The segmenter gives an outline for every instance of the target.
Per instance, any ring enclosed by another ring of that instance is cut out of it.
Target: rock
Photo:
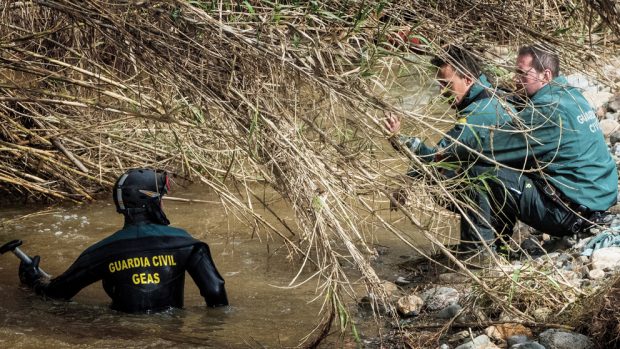
[[[587,89],[590,85],[589,79],[583,74],[578,73],[574,73],[567,76],[566,77],[568,85],[581,89]]]
[[[542,308],[535,309],[532,313],[532,315],[535,319],[536,321],[541,322],[545,322],[549,317],[552,313],[551,309],[546,307],[542,307]]]
[[[589,103],[595,110],[602,106],[604,106],[607,102],[613,96],[610,92],[598,91],[588,89],[588,90],[583,91],[583,95]]]
[[[617,131],[620,131],[620,124],[618,121],[609,119],[604,119],[599,122],[599,125],[603,133],[604,137],[609,138],[611,134],[612,134]],[[613,142],[612,145],[614,144]]]
[[[458,316],[462,309],[462,308],[458,303],[454,303],[441,310],[435,315],[437,318],[444,319],[451,319],[457,316]]]
[[[544,346],[539,343],[535,341],[531,341],[533,342],[522,343],[509,346],[509,349],[546,349]]]
[[[605,248],[598,249],[593,252],[591,260],[592,260],[592,270],[596,269],[607,270],[605,269],[613,270],[619,266],[620,266],[620,247],[607,247]]]
[[[460,296],[458,291],[452,288],[446,287],[434,287],[424,292],[421,296],[425,303],[426,308],[431,311],[441,310],[445,308],[449,305],[458,302]]]
[[[450,346],[449,345],[444,343],[445,344],[441,344],[438,349],[450,349]]]
[[[588,272],[588,275],[587,275],[590,280],[597,280],[601,279],[605,277],[605,273],[603,270],[599,269],[593,269]]]
[[[397,302],[397,306],[396,306],[398,313],[405,317],[418,316],[424,304],[424,302],[421,298],[416,295],[412,294],[401,298]]]
[[[514,335],[508,338],[507,339],[507,347],[509,347],[509,348],[515,345],[527,343],[529,339],[528,338],[527,336],[523,335]]]
[[[398,286],[395,284],[391,282],[387,281],[383,281],[382,284],[387,295],[390,296],[394,295],[397,291],[398,293]]]
[[[539,342],[547,349],[586,349],[593,348],[594,344],[587,336],[577,333],[553,329],[549,329],[539,334]]]
[[[492,339],[502,341],[507,341],[509,337],[520,335],[528,337],[532,337],[532,331],[528,328],[520,324],[508,323],[487,327],[484,331],[487,336]]]
[[[613,112],[617,112],[620,111],[620,94],[616,94],[616,95],[612,97],[609,101],[607,105],[607,110],[613,113]]]

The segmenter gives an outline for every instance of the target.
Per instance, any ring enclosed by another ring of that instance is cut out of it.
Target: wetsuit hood
[[[125,216],[125,224],[152,223],[166,225],[171,224],[162,209],[162,199],[169,189],[169,180],[166,172],[149,169],[131,169],[119,177],[114,186],[113,193],[113,198],[118,212]]]

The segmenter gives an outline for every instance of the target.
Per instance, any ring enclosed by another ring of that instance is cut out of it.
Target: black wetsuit
[[[163,225],[146,222],[127,224],[123,229],[85,250],[67,271],[48,282],[41,280],[34,285],[35,292],[56,299],[70,299],[83,288],[101,279],[105,290],[112,299],[111,309],[127,312],[156,312],[172,307],[181,308],[183,303],[185,271],[189,272],[209,307],[228,304],[223,278],[219,274],[212,260],[208,245],[193,238],[184,230]]]

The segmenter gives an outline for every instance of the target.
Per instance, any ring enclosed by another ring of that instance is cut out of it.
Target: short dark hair
[[[532,58],[532,66],[536,71],[540,73],[547,69],[551,71],[553,77],[557,77],[559,74],[560,66],[559,59],[558,55],[554,49],[548,46],[544,46],[540,44],[534,44],[536,45],[525,46],[521,47],[518,52],[518,57],[521,56],[530,55]]]
[[[450,45],[445,50],[445,52],[432,58],[431,63],[434,66],[439,68],[447,64],[453,67],[460,77],[464,77],[467,75],[477,78],[481,75],[481,65],[479,59],[470,51],[462,47]]]

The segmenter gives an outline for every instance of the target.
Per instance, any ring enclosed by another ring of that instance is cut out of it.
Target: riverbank
[[[381,347],[388,342],[391,347],[414,348],[462,349],[569,349],[614,348],[620,346],[620,313],[616,310],[620,299],[620,204],[610,208],[610,213],[601,224],[592,227],[585,233],[558,238],[534,230],[524,225],[519,225],[512,238],[512,254],[483,259],[479,268],[460,269],[456,261],[450,261],[440,254],[429,260],[421,257],[412,259],[397,266],[398,276],[384,282],[400,320],[388,324],[392,331],[388,339],[367,339],[364,344],[370,347]],[[620,92],[578,73],[567,76],[571,84],[582,89],[595,108],[611,154],[620,169]],[[620,64],[608,69],[612,81],[620,83]],[[488,288],[484,288],[477,280],[484,280]],[[367,302],[361,301],[360,306],[367,307]],[[388,315],[387,309],[382,309],[384,315]]]

